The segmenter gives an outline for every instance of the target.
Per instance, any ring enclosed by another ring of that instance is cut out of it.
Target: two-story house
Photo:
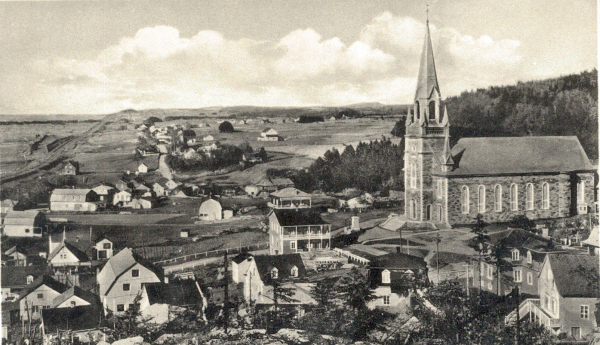
[[[86,253],[65,240],[66,237],[63,231],[62,240],[55,243],[52,239],[52,236],[49,236],[49,247],[48,264],[53,267],[59,267],[76,270],[81,266],[90,266],[91,264],[90,260]]]
[[[113,242],[104,236],[101,236],[95,240],[95,244],[94,246],[96,254],[96,260],[103,260],[110,259],[113,255],[114,251],[114,247]]]
[[[330,247],[331,235],[331,225],[323,220],[318,212],[310,209],[272,209],[268,215],[269,223],[270,254],[280,254],[295,253],[301,251],[310,251],[324,249]]]
[[[280,209],[295,208],[311,208],[311,198],[310,194],[301,191],[297,189],[292,187],[288,187],[274,192],[269,195],[270,200],[268,204],[269,207]]]
[[[369,267],[369,279],[371,287],[374,291],[376,298],[367,305],[371,308],[378,307],[395,307],[412,291],[417,288],[425,286],[428,281],[428,271],[427,264],[423,258],[399,252],[374,257],[370,260]]]
[[[96,211],[99,199],[97,193],[90,189],[54,189],[50,198],[50,211]]]
[[[59,282],[47,275],[39,277],[25,287],[19,297],[20,316],[22,320],[38,320],[41,315],[41,310],[49,308],[53,304],[54,299],[69,289],[68,286]]]
[[[115,255],[110,258],[97,276],[97,281],[99,288],[99,293],[101,301],[105,309],[109,309],[116,313],[121,313],[129,309],[137,295],[142,293],[142,284],[147,283],[156,283],[161,282],[162,274],[159,270],[138,256],[129,248],[125,248]]]
[[[600,289],[598,285],[599,263],[598,258],[594,256],[567,254],[547,254],[542,266],[538,281],[540,298],[528,299],[521,303],[519,311],[520,317],[539,323],[557,335],[563,333],[577,340],[581,340],[597,328],[596,311],[598,300],[600,296]]]
[[[73,176],[79,174],[79,163],[75,161],[67,161],[62,167],[60,170],[60,174],[63,175],[69,175]]]
[[[130,191],[126,190],[122,190],[120,191],[114,195],[113,200],[113,205],[115,205],[128,206],[130,203],[132,199],[132,194]]]
[[[101,184],[91,189],[98,195],[99,201],[99,205],[101,205],[105,207],[107,204],[112,203],[112,198],[116,191],[115,188],[109,185],[103,184]]]

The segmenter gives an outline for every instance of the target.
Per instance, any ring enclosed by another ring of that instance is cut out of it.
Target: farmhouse
[[[266,128],[261,132],[259,137],[256,139],[259,141],[278,141],[283,140],[283,138],[279,136],[279,135],[277,131],[271,128]]]
[[[152,186],[152,189],[156,196],[158,197],[167,195],[167,188],[168,188],[164,182],[160,181],[157,181],[159,182],[155,182]]]
[[[214,141],[215,139],[212,135],[208,135],[204,137],[203,136],[203,141]]]
[[[10,237],[42,237],[43,230],[46,226],[47,221],[44,214],[35,210],[29,210],[25,211],[11,211],[4,217],[3,230],[3,235]]]
[[[67,161],[62,167],[60,170],[60,174],[63,175],[78,175],[79,173],[79,163],[75,161]]]
[[[311,251],[328,248],[330,247],[331,233],[331,225],[324,221],[318,213],[309,209],[274,209],[268,214],[269,224],[270,254],[280,254],[295,253],[301,251]]]
[[[97,206],[98,196],[92,189],[55,189],[52,193],[50,199],[50,211],[97,211]]]
[[[4,252],[2,259],[2,266],[9,264],[12,266],[27,266],[27,253],[24,247],[20,245],[15,245],[10,248]]]
[[[141,197],[143,198],[135,198],[131,200],[130,205],[133,209],[149,209],[153,208],[155,204],[154,199],[146,197]]]
[[[524,215],[531,219],[543,219],[563,217],[587,213],[594,200],[594,169],[577,138],[573,136],[503,137],[461,138],[452,149],[449,144],[449,115],[442,103],[437,77],[429,28],[428,24],[419,70],[413,108],[406,117],[404,184],[405,188],[405,215],[410,221],[438,223],[445,226],[473,223],[477,214],[481,214],[486,222],[508,221],[517,215]]]

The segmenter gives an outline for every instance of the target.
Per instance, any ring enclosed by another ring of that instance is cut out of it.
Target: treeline
[[[385,137],[381,140],[376,140],[369,143],[359,143],[355,149],[352,145],[348,145],[341,154],[334,148],[326,152],[323,157],[319,157],[307,170],[300,170],[268,171],[271,176],[289,177],[299,189],[306,191],[321,190],[325,192],[339,192],[347,188],[356,188],[370,192],[387,189],[394,189],[403,190],[403,144],[399,145],[392,143],[390,139]]]
[[[0,125],[25,125],[44,124],[48,124],[63,125],[73,123],[91,123],[100,122],[100,119],[88,119],[86,120],[44,120],[22,121],[0,121]]]
[[[463,136],[500,136],[553,135],[560,136],[573,135],[577,136],[590,159],[598,159],[598,74],[596,69],[588,72],[539,81],[521,82],[511,86],[496,86],[469,92],[464,92],[459,96],[451,97],[446,100],[454,141]]]
[[[168,165],[173,169],[177,171],[204,170],[208,170],[212,171],[239,164],[242,159],[245,150],[232,145],[222,145],[208,153],[201,151],[199,151],[196,158],[186,159],[181,156],[168,155],[165,160]]]

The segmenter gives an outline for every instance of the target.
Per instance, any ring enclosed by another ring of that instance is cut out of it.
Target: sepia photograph
[[[377,0],[20,0],[0,2],[0,155],[1,345],[472,345],[600,345],[600,267],[598,103],[598,8],[595,0]]]

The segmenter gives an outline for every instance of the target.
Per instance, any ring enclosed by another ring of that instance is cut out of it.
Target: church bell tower
[[[428,19],[427,18],[425,40],[422,52],[413,107],[409,109],[406,119],[405,148],[404,158],[405,164],[404,170],[405,184],[405,216],[410,221],[423,222],[421,221],[446,222],[445,195],[443,188],[447,188],[447,182],[433,173],[447,171],[452,164],[449,142],[449,126],[447,109],[442,106],[441,95],[437,78]]]

